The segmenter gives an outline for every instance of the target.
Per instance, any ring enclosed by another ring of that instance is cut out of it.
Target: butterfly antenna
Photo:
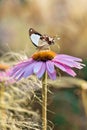
[[[60,38],[58,35],[55,35],[54,38],[55,45],[57,46],[60,51],[60,45],[58,44],[57,43],[58,40],[59,42]]]
[[[55,42],[60,40],[60,37],[57,35],[55,35],[54,38]]]

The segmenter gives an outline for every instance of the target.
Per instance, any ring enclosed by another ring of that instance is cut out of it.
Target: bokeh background
[[[75,56],[82,58],[85,64],[87,65],[87,0],[0,0],[0,56],[4,55],[6,53],[11,51],[20,53],[22,51],[26,53],[26,55],[30,56],[36,49],[34,45],[30,42],[28,31],[31,27],[38,31],[39,33],[43,34],[47,34],[50,36],[56,36],[56,35],[61,39],[57,41],[56,41],[55,45],[51,47],[52,50],[58,53],[63,53]],[[87,117],[85,111],[86,110],[87,112],[87,109],[84,109],[83,102],[87,103],[86,102],[87,97],[86,99],[85,97],[84,102],[81,97],[82,96],[81,91],[82,93],[82,90],[76,87],[74,83],[73,82],[74,85],[70,85],[70,88],[63,84],[64,88],[61,89],[61,87],[52,89],[54,96],[51,95],[49,106],[50,110],[57,114],[48,113],[48,119],[52,119],[51,120],[54,124],[55,125],[54,130],[87,130]],[[78,77],[79,78],[83,78],[81,79],[87,80],[87,68],[86,66],[83,70],[77,71]],[[38,104],[37,105],[33,105],[33,109],[38,110],[36,109],[41,109]]]
[[[33,51],[33,47],[34,48],[32,44],[29,39],[28,31],[30,27],[32,27],[42,34],[47,34],[53,36],[58,35],[59,38],[60,36],[60,40],[55,44],[59,44],[61,49],[60,50],[61,53],[65,53],[77,56],[84,58],[86,58],[87,54],[87,26],[86,28],[87,22],[87,1],[85,0],[68,0],[50,0],[52,1],[46,0],[43,1],[39,0],[12,0],[0,0],[0,47],[1,51],[0,52],[2,52],[2,47],[5,51],[11,49],[17,51],[26,49],[28,46],[28,53],[32,52],[31,51],[31,47]],[[55,47],[56,51],[60,52],[59,51],[57,47]]]

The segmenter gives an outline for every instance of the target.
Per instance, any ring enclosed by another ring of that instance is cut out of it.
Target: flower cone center
[[[32,58],[35,60],[39,61],[43,61],[52,60],[56,55],[56,53],[52,51],[48,50],[42,50],[44,51],[39,51],[33,54]]]
[[[0,70],[4,71],[10,68],[9,67],[9,66],[4,64],[0,64]]]

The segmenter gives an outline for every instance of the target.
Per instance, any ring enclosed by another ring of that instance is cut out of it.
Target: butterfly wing
[[[39,42],[42,35],[35,31],[34,29],[30,28],[29,31],[29,35],[31,40],[33,44],[37,47],[39,46]]]
[[[36,34],[32,34],[30,37],[31,40],[34,45],[38,47],[40,38],[40,35]]]

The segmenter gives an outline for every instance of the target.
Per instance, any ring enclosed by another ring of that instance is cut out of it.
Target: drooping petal
[[[56,73],[55,69],[53,73],[50,73],[47,69],[47,72],[49,76],[52,80],[55,80],[56,78]]]
[[[22,73],[20,73],[16,78],[17,81],[23,78],[23,76],[24,72]]]
[[[15,66],[14,67],[14,71],[16,71],[16,69],[27,66],[28,65],[34,62],[35,61],[31,58],[26,61],[23,61],[18,64]]]
[[[11,73],[9,75],[10,77],[14,75],[20,68],[19,66],[15,66],[11,68],[10,71]]]
[[[54,67],[54,63],[51,61],[47,61],[46,64],[46,69],[49,76],[52,80],[55,80],[56,78],[56,72]]]
[[[52,61],[54,62],[58,62],[57,63],[65,65],[72,68],[75,67],[73,68],[82,69],[85,65],[79,62],[83,61],[82,60],[82,59],[75,57],[67,55],[60,54],[56,56],[55,57]]]
[[[39,62],[35,62],[37,63],[35,64],[33,70],[34,68],[33,72],[34,70],[34,73],[38,73],[42,66],[43,62],[41,61],[37,61]]]
[[[69,67],[65,66],[66,70],[65,72],[74,77],[76,76],[76,73]]]
[[[60,59],[62,60],[58,59],[53,59],[54,62],[57,62],[65,65],[70,67],[74,67],[80,69],[82,69],[84,64],[78,63],[80,62],[73,61],[69,61],[65,59]]]
[[[22,72],[24,70],[21,68],[15,72],[12,76],[14,78],[18,77]]]
[[[44,61],[39,71],[38,72],[37,74],[36,72],[37,77],[40,79],[43,75],[46,70],[46,65]]]
[[[14,66],[11,70],[10,76],[12,76],[18,71],[21,69],[23,70],[23,68],[24,68],[30,64],[31,64],[35,61],[31,58],[29,60],[25,61],[22,62]]]
[[[54,62],[54,65],[63,71],[66,71],[65,67],[63,67],[65,66],[57,62]]]
[[[71,61],[72,61],[72,60],[81,62],[82,60],[83,59],[79,58],[67,55],[61,54],[59,54],[54,57],[57,58],[61,60],[62,59],[67,59]]]
[[[33,74],[33,68],[36,62],[33,63],[29,65],[25,68],[25,73],[24,71],[23,77],[26,78]]]
[[[69,67],[65,65],[58,63],[54,62],[56,63],[54,63],[56,67],[57,67],[63,71],[74,77],[75,75],[76,77],[76,73]]]
[[[10,76],[14,76],[12,77],[18,80],[22,78],[25,78],[29,76],[33,73],[33,66],[35,62],[33,61],[35,60],[30,59],[30,60],[22,62],[19,64],[17,64],[14,68],[13,66],[12,73],[11,72]]]
[[[21,68],[20,70],[15,73],[13,77],[17,79],[18,80],[20,80],[22,78],[26,78],[30,76],[32,73],[33,75],[33,69],[34,63],[33,63],[29,65],[24,68]]]
[[[47,61],[46,63],[46,67],[49,72],[52,73],[54,72],[55,68],[54,67],[54,63],[51,61]]]

